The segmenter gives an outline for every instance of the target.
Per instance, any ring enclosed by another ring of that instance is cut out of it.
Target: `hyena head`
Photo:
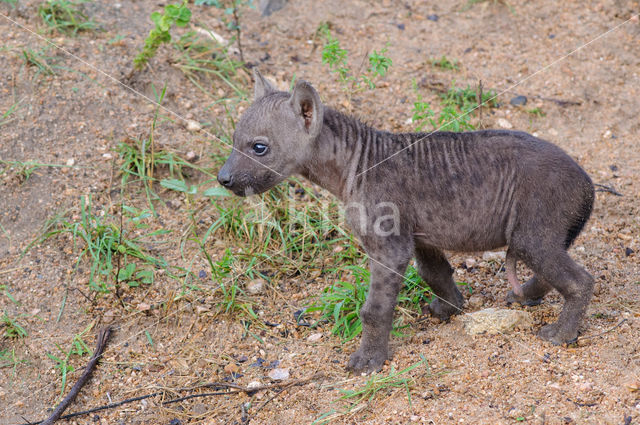
[[[254,74],[255,80],[254,101],[238,121],[233,138],[233,150],[218,174],[218,182],[241,197],[266,191],[291,175],[299,172],[303,164],[310,159],[313,144],[320,133],[323,123],[323,107],[317,92],[310,84],[304,81],[298,81],[291,93],[279,91],[255,69]]]

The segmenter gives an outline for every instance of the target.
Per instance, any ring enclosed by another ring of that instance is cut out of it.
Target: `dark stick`
[[[186,396],[162,402],[162,406],[175,403],[195,398],[214,396],[246,392],[245,390],[232,390],[230,391],[224,391],[207,393],[193,394]]]
[[[40,423],[44,425],[51,425],[55,423],[66,409],[74,400],[82,388],[89,379],[101,356],[111,333],[111,328],[108,326],[101,329],[98,335],[96,348],[83,373],[67,395],[59,404],[49,418],[48,418]]]
[[[482,116],[483,104],[482,100],[483,96],[483,89],[482,80],[479,80],[478,86],[477,89],[477,98],[479,118],[480,126],[482,126]]]
[[[592,335],[582,336],[578,338],[578,341],[581,341],[601,336],[612,331],[620,326],[624,323],[627,322],[627,318],[623,319],[614,326],[604,331],[597,334]]]
[[[234,4],[233,11],[233,15],[235,23],[235,28],[237,35],[237,40],[238,48],[240,56],[241,63],[245,63],[241,41],[241,34],[240,23],[238,14],[237,9],[237,4]]]
[[[219,382],[200,385],[192,388],[183,388],[176,391],[192,391],[197,388],[218,387],[234,388],[232,390],[208,393],[196,394],[169,400],[161,403],[163,406],[194,398],[221,395],[240,393],[246,393],[250,395],[255,392],[281,388],[285,389],[306,384],[311,381],[321,378],[322,374],[318,373],[310,377],[286,383],[285,382],[251,388],[244,387],[236,384]],[[153,393],[127,399],[106,405],[97,407],[87,410],[61,416],[57,419],[67,419],[121,406],[122,405],[146,399],[164,394],[164,390]],[[45,421],[31,422],[27,422],[19,425],[34,425],[45,424]]]
[[[99,411],[114,408],[119,406],[137,401],[143,400],[149,398],[162,394],[162,392],[158,392],[150,394],[127,399],[117,402],[109,404],[82,411],[76,412],[62,416],[59,418],[64,420],[79,416],[85,415]],[[27,422],[19,425],[35,425],[44,424],[44,421],[32,422]]]
[[[596,191],[605,192],[610,193],[616,196],[622,196],[624,195],[616,191],[613,187],[604,185],[602,184],[594,183],[594,186],[597,186]]]

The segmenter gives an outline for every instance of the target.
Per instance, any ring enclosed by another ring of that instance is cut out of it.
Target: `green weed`
[[[51,224],[43,235],[27,247],[27,251],[34,243],[41,243],[51,237],[61,234],[66,234],[72,236],[74,251],[80,240],[83,244],[76,264],[76,268],[85,256],[90,260],[89,288],[95,291],[107,294],[115,284],[119,283],[121,278],[131,286],[136,286],[141,283],[149,283],[153,281],[152,268],[141,268],[140,264],[149,266],[166,268],[167,264],[163,259],[150,256],[142,246],[142,242],[150,238],[167,234],[168,230],[161,229],[138,236],[129,238],[124,235],[125,230],[116,225],[118,218],[108,215],[101,217],[92,211],[91,197],[87,202],[83,196],[81,202],[80,220],[71,222],[64,217],[59,217],[56,223]],[[141,231],[148,227],[146,220],[152,216],[149,211],[142,211],[125,206],[122,212],[124,225]],[[117,268],[114,264],[114,260],[120,256],[123,266],[116,272]],[[130,266],[131,258],[139,260],[138,265]]]
[[[231,89],[241,99],[246,98],[246,91],[234,81],[238,69],[242,67],[242,63],[234,60],[228,55],[228,48],[219,45],[211,39],[203,39],[197,33],[190,31],[172,43],[178,54],[175,64],[193,84],[209,97],[217,99],[219,96],[210,92],[206,87],[211,86],[212,78],[218,79]]]
[[[396,389],[403,389],[406,391],[408,404],[412,406],[411,393],[411,389],[415,384],[415,380],[407,374],[420,366],[424,366],[428,377],[432,376],[431,369],[426,359],[421,355],[422,360],[397,372],[393,366],[387,376],[380,374],[372,374],[362,387],[354,390],[339,390],[342,394],[340,398],[335,401],[347,403],[342,409],[333,409],[317,418],[312,424],[315,425],[323,425],[328,423],[335,419],[348,414],[352,414],[364,408],[372,402],[376,397],[385,396],[390,396]]]
[[[50,167],[55,168],[62,168],[71,167],[71,166],[59,164],[51,164],[41,163],[37,161],[12,161],[0,160],[0,175],[11,173],[15,175],[20,183],[26,182],[31,176],[35,172],[42,168]]]
[[[343,268],[350,271],[354,278],[353,282],[344,281],[340,280],[323,290],[317,300],[307,308],[307,312],[319,311],[321,315],[318,322],[328,321],[333,322],[332,333],[347,341],[352,339],[362,332],[362,324],[359,316],[360,310],[366,299],[368,292],[368,282],[370,278],[369,270],[365,267],[356,265]],[[428,286],[422,282],[414,267],[410,266],[406,272],[403,287],[398,296],[398,308],[403,314],[394,322],[393,331],[398,336],[403,320],[403,316],[415,317],[421,313],[421,306],[431,301],[431,292]]]
[[[149,16],[155,27],[150,32],[145,40],[145,44],[143,48],[134,59],[134,68],[139,71],[147,64],[149,60],[155,56],[159,47],[164,43],[169,43],[171,40],[170,28],[174,25],[180,27],[184,27],[189,23],[191,16],[191,12],[187,5],[188,1],[184,0],[182,3],[172,4],[165,6],[164,13],[154,12]]]
[[[0,116],[0,127],[1,127],[8,124],[16,119],[16,117],[11,115],[16,113],[20,106],[20,100],[9,107],[9,109]]]
[[[268,192],[252,199],[242,200],[234,198],[230,199],[211,198],[219,213],[218,217],[206,232],[205,236],[217,232],[221,232],[243,246],[243,253],[251,257],[261,258],[273,265],[277,264],[281,271],[299,271],[307,269],[323,259],[317,255],[350,240],[350,236],[339,223],[342,216],[336,201],[321,199],[301,185],[285,183],[277,186]],[[270,255],[277,252],[279,256]]]
[[[388,46],[378,51],[374,51],[367,56],[368,64],[366,71],[361,70],[362,66],[358,69],[352,69],[348,62],[348,51],[341,47],[339,40],[333,36],[327,23],[322,23],[315,33],[324,39],[322,50],[322,62],[327,65],[337,76],[345,92],[350,96],[357,92],[366,88],[373,89],[376,87],[374,80],[385,75],[392,64],[392,60],[385,55],[388,50]]]
[[[0,285],[0,292],[8,298],[13,304],[18,305],[19,305],[18,301],[15,298],[8,290],[7,287],[7,285]],[[1,224],[0,226],[1,228]]]
[[[36,76],[41,74],[44,75],[55,75],[56,73],[52,65],[50,65],[52,58],[44,55],[45,49],[38,52],[28,48],[21,51],[24,59],[27,66],[36,68]]]
[[[79,6],[88,0],[77,0],[73,1],[67,0],[47,0],[39,6],[38,13],[42,20],[48,27],[49,32],[57,31],[71,35],[75,35],[81,31],[88,31],[97,29],[98,27],[96,23],[88,18],[88,16],[80,10]]]
[[[69,349],[65,351],[56,343],[55,345],[63,356],[57,356],[47,352],[46,354],[51,360],[55,362],[55,368],[59,370],[61,377],[61,389],[60,396],[64,396],[64,391],[66,387],[67,379],[68,374],[74,371],[73,365],[68,364],[72,356],[83,357],[84,355],[91,354],[91,351],[86,343],[84,342],[83,337],[93,326],[91,323],[88,327],[79,334],[74,335]]]
[[[253,0],[195,0],[195,5],[202,5],[215,6],[216,8],[224,10],[224,14],[222,20],[225,24],[228,30],[235,32],[234,38],[230,42],[230,44],[237,43],[241,62],[244,63],[243,50],[241,40],[241,23],[242,9],[245,7],[254,8]]]
[[[253,310],[251,302],[246,299],[246,294],[240,287],[238,281],[238,275],[233,273],[233,264],[235,260],[231,251],[227,249],[222,258],[211,267],[212,276],[219,286],[222,297],[220,305],[221,309],[226,313],[235,312],[243,313],[253,319],[257,319],[257,316]]]
[[[440,102],[441,110],[437,115],[429,103],[424,101],[414,80],[413,87],[417,95],[417,99],[414,103],[412,114],[412,121],[416,126],[416,131],[424,131],[426,126],[431,126],[433,130],[461,132],[459,131],[471,130],[475,129],[475,125],[471,121],[472,117],[479,107],[478,98],[479,96],[477,92],[467,85],[465,88],[456,87],[454,81],[449,89],[440,95]],[[491,107],[496,106],[495,95],[494,91],[482,92],[480,101],[484,106]]]
[[[528,113],[534,116],[539,117],[545,117],[546,115],[546,114],[540,107],[537,107],[527,110]]]
[[[13,375],[15,378],[17,371],[17,366],[20,364],[25,364],[29,362],[24,359],[18,359],[15,352],[15,348],[10,351],[8,349],[4,349],[0,351],[0,368],[4,368],[11,367],[13,370]]]
[[[487,2],[491,1],[494,5],[499,3],[503,4],[508,7],[509,11],[513,14],[516,15],[514,7],[504,0],[467,0],[467,4],[460,10],[465,11],[466,11],[470,9],[476,4]]]
[[[9,316],[5,310],[0,318],[0,324],[4,326],[4,335],[9,338],[23,338],[27,336],[28,332],[24,328],[18,321],[17,319]]]
[[[455,70],[455,71],[459,70],[458,61],[454,59],[455,60],[450,60],[445,56],[444,55],[439,59],[431,59],[431,64],[436,67],[449,70]]]

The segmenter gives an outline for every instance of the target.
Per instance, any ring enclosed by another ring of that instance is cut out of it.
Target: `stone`
[[[527,97],[522,95],[519,95],[514,97],[510,100],[510,104],[516,106],[521,106],[526,105],[527,101]]]
[[[262,16],[269,16],[273,13],[278,11],[285,7],[287,0],[260,0],[258,7],[260,12]]]
[[[506,257],[506,252],[504,251],[498,251],[496,252],[488,251],[483,253],[482,259],[485,261],[504,261]]]
[[[634,378],[636,377],[632,377],[623,382],[624,387],[626,387],[629,391],[633,392],[637,392],[640,388],[640,379]]]
[[[316,342],[320,340],[322,338],[323,334],[321,333],[314,333],[307,338],[307,341],[312,342]]]
[[[261,382],[257,381],[251,381],[247,386],[248,389],[251,389],[258,388],[262,386]]]
[[[288,379],[290,375],[289,373],[289,369],[287,368],[275,368],[268,373],[268,377],[273,380],[284,380]]]
[[[513,128],[513,125],[507,120],[503,118],[498,118],[497,123],[498,126],[502,128],[509,129]]]
[[[523,328],[530,327],[534,324],[531,314],[525,311],[517,310],[488,308],[476,312],[463,315],[460,319],[464,326],[465,332],[470,335],[487,334],[491,335],[508,332],[516,327]]]
[[[247,290],[250,295],[257,295],[263,292],[264,291],[265,283],[264,279],[262,279],[258,278],[250,282],[247,286]]]
[[[195,132],[201,130],[202,126],[197,121],[193,120],[187,120],[187,124],[186,127],[188,131]]]
[[[228,374],[236,374],[239,372],[239,368],[235,363],[231,362],[224,367],[224,371]]]
[[[468,303],[471,308],[479,308],[483,306],[484,304],[484,300],[482,296],[480,295],[474,294],[476,295],[473,295],[469,298]]]

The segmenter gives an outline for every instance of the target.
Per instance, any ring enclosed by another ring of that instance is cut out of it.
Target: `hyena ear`
[[[312,138],[317,137],[322,129],[323,121],[323,106],[317,91],[313,88],[311,84],[300,79],[296,84],[291,96],[290,104],[296,116],[303,120],[304,128]]]
[[[261,98],[273,92],[277,91],[277,89],[272,83],[262,76],[255,66],[253,69],[253,74],[255,82],[254,91],[254,102]]]

